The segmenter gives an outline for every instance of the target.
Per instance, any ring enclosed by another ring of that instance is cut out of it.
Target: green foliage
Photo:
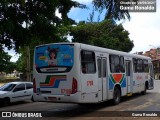
[[[129,39],[129,35],[128,31],[124,30],[123,26],[120,24],[121,25],[116,25],[113,21],[109,20],[105,20],[105,21],[98,23],[90,23],[80,22],[78,25],[71,28],[71,32],[70,35],[73,36],[72,42],[79,42],[87,44],[89,44],[101,47],[113,49],[127,52],[131,51],[134,45],[133,43],[134,42]]]
[[[4,45],[9,48],[13,48],[13,47],[17,50],[21,47],[31,45],[29,44],[35,40],[39,42],[47,43],[52,42],[60,42],[62,41],[59,34],[58,28],[64,25],[71,24],[74,22],[72,19],[68,18],[67,14],[72,7],[76,7],[85,8],[85,5],[80,4],[77,2],[70,0],[1,0],[0,3],[0,43]],[[58,12],[62,14],[62,18],[57,17],[55,13],[57,9],[58,10],[60,11]]]
[[[10,62],[11,57],[7,52],[1,51],[0,54],[0,59],[1,57],[0,64],[0,72],[12,73],[15,68],[16,68],[16,64],[14,62]]]
[[[74,1],[70,0],[1,0],[0,3],[0,44],[1,42],[0,50],[2,50],[4,46],[10,48],[8,49],[14,48],[17,52],[21,54],[21,55],[17,62],[16,61],[17,66],[17,70],[22,72],[26,72],[26,58],[27,60],[26,51],[26,47],[24,46],[29,46],[30,50],[31,64],[32,67],[33,61],[33,55],[34,47],[37,45],[49,43],[59,42],[63,42],[67,40],[65,36],[67,30],[65,26],[75,23],[75,21],[69,18],[68,18],[67,14],[70,10],[73,7],[86,8],[86,6]],[[57,10],[61,14],[61,18],[60,18],[56,16],[56,12]],[[3,68],[1,67],[0,69],[4,70]]]
[[[14,70],[16,70],[16,66],[17,67],[15,62],[9,62],[6,67],[5,70],[5,71],[8,75],[8,73],[13,73]]]
[[[26,60],[26,56],[25,52],[27,52],[25,50],[21,48],[19,51],[20,51],[20,55],[17,61],[16,60],[17,67],[17,71],[24,73],[26,72],[26,67],[27,65]]]
[[[106,11],[105,15],[105,19],[110,19],[119,20],[127,18],[130,20],[130,15],[128,10],[121,10],[120,8],[120,4],[121,0],[93,0],[93,2],[95,9],[101,13],[102,13],[103,9],[104,10]],[[124,0],[122,1],[128,2],[128,0]],[[134,0],[132,1],[136,1],[138,0]],[[130,5],[125,5],[128,6]]]
[[[0,72],[5,72],[5,68],[6,68],[8,63],[10,62],[11,57],[12,56],[8,55],[9,54],[3,51],[0,51],[0,59],[1,57],[0,64]]]

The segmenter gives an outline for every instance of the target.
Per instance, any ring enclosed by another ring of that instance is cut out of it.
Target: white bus
[[[134,93],[141,92],[142,94],[146,94],[146,90],[153,89],[153,68],[151,58],[139,55],[127,53],[119,51],[98,47],[79,43],[78,43],[57,43],[53,44],[47,44],[38,46],[35,48],[34,57],[33,80],[34,86],[34,101],[57,102],[84,103],[97,103],[106,101],[112,99],[114,104],[119,104],[121,96],[129,96]]]

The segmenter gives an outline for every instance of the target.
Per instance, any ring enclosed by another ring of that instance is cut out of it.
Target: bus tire
[[[32,95],[31,101],[34,102],[35,102],[34,97]]]
[[[121,93],[119,88],[117,87],[115,87],[113,95],[113,104],[116,105],[120,103]]]
[[[141,92],[142,95],[146,95],[147,91],[147,86],[145,84],[144,91]]]

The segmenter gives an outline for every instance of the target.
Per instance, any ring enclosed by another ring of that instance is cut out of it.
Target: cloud
[[[61,12],[60,14],[58,9],[56,9],[55,14],[57,17],[62,18]]]
[[[15,50],[11,49],[12,50],[8,50],[5,46],[4,50],[5,52],[9,52],[7,53],[12,56],[10,60],[12,62],[16,62],[18,59],[20,55],[21,54],[16,53]]]
[[[86,20],[84,21],[86,21],[88,17],[89,19],[89,15],[92,11],[93,5],[91,4],[89,4],[87,5],[88,9],[74,8],[72,8],[68,14],[68,17],[76,21],[77,22]]]
[[[74,0],[72,1],[76,1],[82,4],[86,4],[85,5],[92,3],[93,0]]]
[[[131,17],[131,20],[129,21],[123,21],[123,25],[125,29],[129,31],[130,35],[129,34],[130,39],[134,41],[134,45],[135,45],[131,52],[132,53],[143,51],[144,52],[150,49],[151,48],[156,47],[160,47],[160,23],[159,25],[160,17],[160,3],[157,2],[157,12],[147,13],[130,13]],[[151,44],[152,46],[152,47],[150,46]]]

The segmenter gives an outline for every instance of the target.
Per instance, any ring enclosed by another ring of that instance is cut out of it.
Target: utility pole
[[[26,56],[27,58],[26,59],[27,65],[26,69],[27,73],[27,81],[31,81],[31,77],[30,64],[30,50],[29,46],[26,46],[26,54],[27,52]]]
[[[26,66],[27,64],[26,69],[27,74],[26,72],[27,76],[26,74],[27,77],[26,79],[28,80],[26,81],[31,81],[31,71],[30,67],[31,69],[30,64],[30,49],[28,44],[26,47],[26,62],[27,63]],[[26,20],[26,29],[28,29],[28,20]]]

